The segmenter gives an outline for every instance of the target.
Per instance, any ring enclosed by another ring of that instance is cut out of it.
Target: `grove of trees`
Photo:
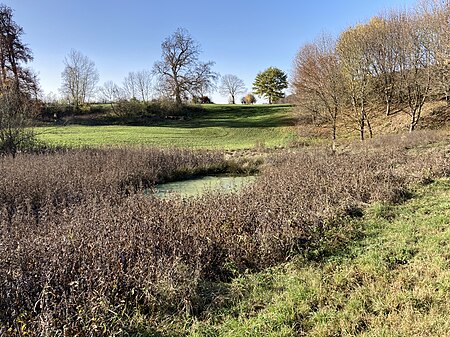
[[[385,15],[372,18],[369,22],[356,25],[347,29],[335,40],[324,35],[315,41],[301,47],[295,58],[292,85],[298,104],[312,115],[329,121],[332,127],[332,138],[336,140],[336,121],[339,116],[345,114],[354,124],[362,141],[366,136],[366,132],[373,134],[371,120],[384,104],[385,115],[403,112],[409,115],[409,130],[413,131],[419,122],[424,104],[428,99],[442,99],[449,102],[449,40],[449,26],[450,8],[445,1],[430,0],[421,2],[415,9],[407,11],[392,11]]]

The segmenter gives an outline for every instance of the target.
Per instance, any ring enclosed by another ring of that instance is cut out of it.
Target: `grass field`
[[[168,147],[243,149],[258,146],[272,147],[285,145],[296,138],[293,119],[291,115],[291,108],[286,105],[255,105],[251,106],[235,105],[205,105],[203,111],[187,118],[179,120],[166,119],[162,120],[148,120],[146,125],[139,125],[123,123],[99,121],[85,120],[81,119],[73,121],[74,124],[64,126],[36,127],[39,139],[54,145],[60,145],[72,147],[85,146],[126,145],[146,145]]]
[[[316,262],[300,260],[265,271],[235,280],[232,287],[234,293],[240,294],[241,299],[230,307],[213,313],[202,321],[194,321],[189,336],[400,336],[450,336],[450,253],[450,180],[444,179],[418,189],[410,201],[402,205],[377,204],[370,207],[364,217],[351,225],[359,232],[360,239],[352,242],[344,249]]]

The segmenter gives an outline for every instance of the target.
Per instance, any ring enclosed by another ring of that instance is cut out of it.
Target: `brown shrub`
[[[337,244],[346,234],[327,238],[329,230],[339,230],[340,218],[357,214],[356,210],[375,200],[398,201],[404,197],[412,172],[422,172],[417,163],[432,168],[434,176],[448,174],[448,158],[445,151],[409,153],[403,146],[392,146],[388,149],[381,146],[358,147],[347,153],[333,154],[317,147],[277,156],[254,183],[239,193],[229,195],[212,192],[197,198],[162,200],[138,190],[147,181],[157,181],[163,172],[173,172],[183,164],[192,168],[221,163],[214,154],[185,152],[154,153],[120,150],[92,150],[45,156],[28,156],[2,160],[1,167],[6,174],[0,183],[2,203],[0,217],[0,332],[6,334],[9,327],[14,335],[24,328],[32,335],[100,335],[121,334],[129,325],[129,318],[138,313],[152,317],[173,313],[199,314],[205,304],[200,292],[205,281],[226,281],[244,270],[259,270],[285,260],[295,254],[305,254],[322,249],[324,244]]]

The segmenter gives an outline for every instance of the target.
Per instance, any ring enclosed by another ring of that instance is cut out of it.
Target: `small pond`
[[[216,190],[228,192],[234,192],[238,191],[247,185],[253,182],[256,178],[255,176],[238,176],[234,177],[226,176],[204,176],[204,177],[193,179],[160,184],[156,185],[156,195],[162,198],[166,198],[172,196],[179,196],[184,197],[199,196],[208,191],[212,190]]]

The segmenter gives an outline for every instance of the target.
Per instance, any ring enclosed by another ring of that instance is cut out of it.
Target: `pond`
[[[234,177],[226,176],[204,176],[204,177],[193,179],[160,184],[156,185],[156,195],[162,198],[166,198],[172,196],[179,196],[184,197],[199,196],[208,191],[213,190],[218,190],[222,192],[234,192],[238,191],[247,185],[253,182],[257,178],[254,176],[238,176]]]

